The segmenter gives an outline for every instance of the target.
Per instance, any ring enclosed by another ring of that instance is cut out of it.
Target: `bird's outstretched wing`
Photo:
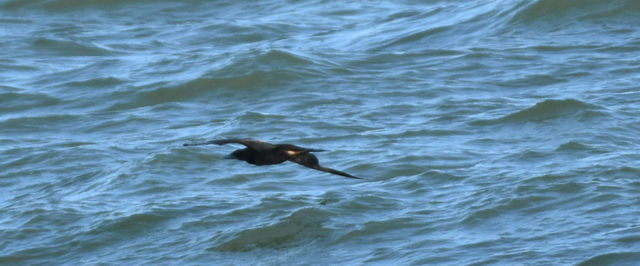
[[[250,149],[259,150],[265,150],[270,149],[275,146],[271,144],[266,142],[250,139],[221,139],[219,140],[213,140],[205,142],[193,143],[186,143],[182,146],[194,146],[214,144],[221,145],[232,143],[242,144]]]
[[[354,176],[344,172],[329,168],[318,165],[314,166],[307,166],[307,167],[321,171],[325,172],[342,176],[350,178],[358,179],[362,179],[362,178]]]
[[[329,168],[325,167],[319,165],[319,161],[316,156],[312,154],[307,152],[308,153],[301,154],[290,160],[291,161],[297,163],[306,167],[325,172],[342,176],[350,178],[361,179],[362,178],[351,175],[344,172]]]
[[[302,153],[309,152],[322,152],[327,150],[319,149],[315,149],[302,147],[290,144],[275,144],[274,146],[277,148],[284,150],[297,151]]]

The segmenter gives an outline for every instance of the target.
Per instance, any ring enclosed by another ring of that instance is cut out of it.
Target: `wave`
[[[111,55],[111,51],[108,49],[99,47],[93,44],[88,43],[84,43],[76,41],[60,40],[51,39],[45,38],[40,38],[35,40],[32,44],[32,48],[34,51],[38,51],[50,53],[51,55],[68,56],[104,56]]]
[[[631,0],[605,1],[591,0],[539,0],[535,1],[523,1],[517,6],[519,7],[512,17],[510,22],[513,23],[543,22],[547,23],[551,20],[559,20],[568,22],[574,22],[577,20],[582,20],[599,17],[614,17],[622,15],[627,15],[629,11],[640,11],[640,6],[637,1]]]
[[[405,10],[380,19],[379,26],[374,29],[369,28],[360,31],[357,35],[366,35],[367,37],[354,42],[354,45],[360,46],[365,45],[374,50],[399,50],[406,52],[419,51],[425,48],[432,49],[448,49],[455,43],[464,43],[476,39],[485,32],[484,28],[493,28],[496,21],[502,21],[500,9],[502,5],[494,5],[488,6],[481,3],[475,3],[467,5],[459,5],[453,2],[449,3],[442,2],[437,4],[429,4],[418,6],[402,6]]]
[[[534,106],[518,112],[514,113],[502,118],[503,121],[511,122],[530,121],[542,121],[577,113],[583,113],[596,108],[595,106],[573,99],[567,99],[563,100],[547,100],[535,104]]]
[[[578,152],[583,153],[581,152],[592,153],[605,153],[608,151],[599,147],[590,145],[576,141],[571,141],[567,142],[560,145],[554,150],[557,152],[565,152],[574,153]]]
[[[381,45],[376,48],[378,49],[383,49],[396,46],[401,46],[405,45],[410,44],[424,40],[424,39],[433,38],[439,34],[445,33],[453,28],[453,26],[448,25],[446,26],[442,26],[429,28],[415,32],[408,32],[403,36],[397,36],[398,38],[390,39]]]
[[[567,80],[553,75],[541,74],[530,74],[518,77],[497,82],[497,85],[506,88],[511,88],[518,87],[522,88],[529,87],[542,87],[567,82]],[[538,49],[541,47],[531,47],[531,49]]]
[[[329,230],[322,227],[322,223],[329,221],[330,213],[314,208],[305,208],[296,211],[286,218],[275,224],[241,231],[232,239],[212,249],[224,251],[247,251],[252,249],[265,247],[282,248],[292,246],[296,243],[311,239],[315,239],[327,235]]]
[[[33,108],[38,108],[42,107],[53,106],[61,103],[62,100],[45,94],[39,93],[13,92],[1,93],[0,91],[0,98],[4,102],[0,106],[0,113],[29,110]]]
[[[100,77],[98,78],[91,78],[86,80],[78,81],[73,81],[62,84],[64,86],[79,88],[96,87],[100,88],[107,87],[112,87],[124,84],[126,81],[113,77]]]
[[[318,60],[309,59],[299,55],[279,50],[271,50],[258,52],[253,51],[247,55],[241,56],[227,64],[208,71],[202,75],[193,79],[169,83],[163,82],[155,84],[147,84],[135,90],[134,98],[129,100],[114,104],[107,110],[114,110],[141,107],[173,102],[179,102],[194,98],[211,99],[220,99],[235,95],[254,94],[256,90],[271,88],[283,88],[290,83],[300,79],[305,79],[323,76],[316,72],[321,70],[316,70],[325,66]]]
[[[638,261],[640,261],[640,252],[615,252],[613,253],[608,253],[594,256],[588,259],[577,264],[578,266],[605,265],[637,265]]]
[[[630,16],[637,17],[640,6],[635,0],[622,0],[605,2],[596,0],[537,0],[533,1],[522,0],[502,3],[477,3],[466,5],[450,5],[445,2],[437,4],[412,7],[411,12],[400,12],[401,16],[392,16],[380,20],[376,29],[356,30],[357,35],[367,36],[352,41],[352,46],[366,46],[373,50],[400,50],[404,52],[417,50],[457,47],[466,44],[473,44],[488,36],[500,35],[517,30],[520,35],[523,26],[528,28],[533,25],[537,29],[548,31],[564,30],[567,25],[578,24],[595,19],[602,20],[607,20]],[[625,21],[617,24],[625,25],[629,22]]]
[[[319,73],[308,72],[302,71],[320,63],[318,62],[321,60],[316,60],[297,54],[283,50],[275,49],[271,49],[266,51],[253,51],[243,56],[239,56],[237,60],[233,61],[229,64],[219,69],[210,71],[208,74],[213,76],[224,77],[235,76],[241,74],[247,75],[249,73],[271,72],[279,70],[288,70],[292,73],[304,73],[317,75]]]
[[[63,124],[69,124],[73,122],[77,121],[83,117],[81,115],[67,114],[48,114],[44,115],[30,116],[25,116],[6,119],[4,120],[0,120],[0,128],[4,129],[6,133],[41,132],[46,132],[51,129],[47,126],[55,122],[59,126]]]
[[[6,9],[10,10],[15,9],[23,9],[27,8],[44,9],[51,10],[70,9],[92,7],[92,6],[101,7],[112,7],[116,5],[129,4],[134,2],[123,0],[87,0],[89,1],[81,0],[11,0],[13,1],[8,1],[1,5],[0,6],[2,9]],[[141,0],[136,2],[142,2]]]
[[[23,249],[4,256],[0,256],[0,262],[30,262],[44,260],[47,258],[56,257],[71,253],[85,252],[89,250],[94,251],[102,247],[141,235],[148,234],[152,228],[160,225],[175,215],[164,211],[159,212],[139,213],[112,219],[106,219],[97,223],[87,230],[81,231],[82,227],[77,225],[75,221],[81,221],[85,218],[80,215],[81,213],[73,209],[65,209],[63,215],[55,215],[55,213],[47,215],[40,215],[28,222],[40,224],[47,223],[44,228],[50,227],[52,223],[65,224],[70,224],[64,235],[49,236],[56,241],[42,241],[35,245],[31,243]],[[52,218],[53,217],[63,217],[61,218]],[[44,233],[49,230],[44,230],[43,235]]]
[[[574,118],[577,120],[582,120],[601,115],[600,107],[577,100],[573,99],[557,100],[552,99],[536,103],[533,107],[528,108],[513,113],[497,119],[489,120],[481,120],[472,122],[471,125],[486,125],[506,123],[515,123],[538,122],[561,118]]]
[[[548,24],[552,27],[560,27],[554,30],[562,29],[560,25],[575,24],[594,19],[613,19],[619,17],[638,16],[633,11],[640,11],[637,1],[629,0],[622,0],[605,2],[594,0],[540,0],[532,1],[523,0],[504,3],[482,3],[478,2],[467,5],[450,5],[445,2],[435,5],[423,5],[413,9],[411,13],[403,12],[402,16],[386,18],[380,21],[377,28],[358,31],[358,35],[366,35],[366,38],[355,40],[353,45],[362,46],[368,46],[374,50],[390,50],[414,51],[414,49],[459,47],[463,44],[476,43],[478,39],[482,39],[494,35],[502,35],[506,32],[512,32],[516,27],[520,33],[521,26],[539,25]],[[542,30],[551,30],[543,26]]]
[[[170,211],[152,211],[145,213],[137,213],[118,218],[105,220],[90,230],[85,232],[87,236],[91,236],[92,239],[94,235],[106,234],[110,235],[117,234],[127,235],[136,234],[141,234],[162,223],[171,218],[172,215],[167,214]]]

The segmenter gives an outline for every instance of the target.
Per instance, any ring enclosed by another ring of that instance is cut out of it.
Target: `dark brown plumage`
[[[247,148],[235,150],[225,158],[242,160],[255,165],[265,165],[278,164],[287,161],[291,161],[310,168],[329,173],[351,178],[362,179],[334,169],[320,166],[317,157],[310,152],[319,152],[325,150],[305,148],[290,144],[272,144],[262,141],[247,139],[221,139],[198,143],[187,143],[183,146],[192,146],[213,144],[222,145],[232,143],[243,144]]]

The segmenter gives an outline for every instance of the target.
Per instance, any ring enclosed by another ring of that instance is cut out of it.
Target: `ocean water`
[[[0,264],[5,265],[634,265],[640,263],[640,29],[640,3],[634,0],[370,1],[233,1],[12,0],[0,2]],[[359,181],[305,168],[291,162],[269,166],[254,166],[241,161],[223,159],[239,145],[182,147],[186,143],[220,138],[250,138],[328,150],[317,154],[321,164],[365,178]]]

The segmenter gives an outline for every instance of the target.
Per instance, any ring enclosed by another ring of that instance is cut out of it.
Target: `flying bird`
[[[319,165],[319,160],[310,152],[320,152],[325,150],[305,148],[290,144],[273,144],[257,140],[247,139],[223,139],[197,143],[186,143],[182,146],[193,146],[214,144],[221,145],[232,143],[241,144],[247,148],[236,150],[224,158],[241,160],[256,165],[265,165],[278,164],[287,161],[291,161],[297,163],[306,167],[333,174],[351,178],[361,179],[361,178],[333,169],[325,167]]]

